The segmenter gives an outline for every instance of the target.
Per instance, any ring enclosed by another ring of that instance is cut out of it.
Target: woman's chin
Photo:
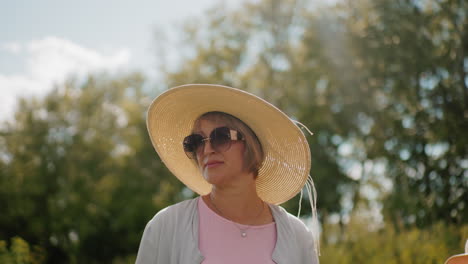
[[[211,176],[208,176],[204,175],[205,180],[210,184],[213,185],[219,185],[221,181],[215,177],[210,175]]]
[[[217,185],[218,186],[223,184],[224,180],[225,177],[222,175],[210,172],[206,173],[203,173],[203,176],[205,180],[209,183],[213,185]]]

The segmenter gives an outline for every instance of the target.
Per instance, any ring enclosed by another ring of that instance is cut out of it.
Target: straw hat
[[[265,154],[265,158],[256,181],[257,192],[261,199],[272,204],[280,204],[294,197],[303,187],[309,175],[311,160],[309,146],[303,133],[284,113],[271,104],[256,96],[241,90],[219,85],[197,84],[190,84],[172,88],[158,96],[150,105],[147,115],[147,127],[153,146],[163,162],[172,173],[189,188],[200,195],[208,194],[211,190],[211,186],[203,177],[198,167],[185,154],[182,144],[184,137],[190,134],[195,120],[204,113],[212,111],[218,111],[230,114],[240,119],[254,131],[260,141]]]
[[[465,245],[465,253],[452,256],[446,260],[445,264],[468,264],[468,240],[467,238]]]
[[[452,256],[448,259],[446,260],[445,264],[468,264],[468,253],[464,253],[466,254],[460,254]]]

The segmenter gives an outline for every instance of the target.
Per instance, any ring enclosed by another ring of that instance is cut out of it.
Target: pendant
[[[247,235],[248,234],[244,231],[243,232],[242,230],[241,235],[244,239]]]

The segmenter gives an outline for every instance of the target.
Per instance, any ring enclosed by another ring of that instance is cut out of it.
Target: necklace
[[[250,229],[251,226],[247,226],[247,228],[243,228],[239,226],[236,222],[232,221],[231,222],[239,229],[241,237],[243,238],[247,237],[247,230]],[[212,195],[210,192],[209,197],[211,203],[219,214],[222,216],[224,216],[224,215],[221,211],[215,204],[213,201],[212,196]],[[262,207],[260,211],[256,217],[255,218],[255,219],[259,217],[262,213],[264,209],[264,203],[262,200]]]

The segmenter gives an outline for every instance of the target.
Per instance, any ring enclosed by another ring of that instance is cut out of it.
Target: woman
[[[169,170],[189,188],[201,196],[170,206],[158,212],[146,226],[137,256],[137,263],[318,263],[318,241],[301,221],[277,205],[294,197],[307,184],[310,167],[310,153],[308,144],[302,132],[285,114],[269,103],[253,95],[234,88],[216,85],[185,85],[168,90],[153,101],[148,111],[147,126],[153,146]],[[313,212],[315,218],[315,202],[311,201]]]

